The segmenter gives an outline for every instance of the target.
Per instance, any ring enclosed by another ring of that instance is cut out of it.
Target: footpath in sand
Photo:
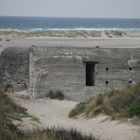
[[[28,112],[32,115],[38,118],[40,122],[39,126],[43,128],[52,127],[59,128],[64,127],[62,128],[69,129],[73,128],[79,131],[83,133],[81,134],[92,135],[100,139],[101,140],[140,140],[140,126],[136,125],[133,125],[129,123],[124,123],[117,121],[111,121],[105,116],[101,116],[91,119],[81,118],[77,119],[73,119],[68,117],[69,112],[74,108],[77,103],[78,102],[74,102],[66,100],[60,101],[58,100],[42,99],[31,100],[25,99],[20,98],[13,94],[12,97],[13,98],[15,102],[28,109]],[[30,126],[27,122],[26,124],[26,128],[28,128],[28,124],[30,130]]]

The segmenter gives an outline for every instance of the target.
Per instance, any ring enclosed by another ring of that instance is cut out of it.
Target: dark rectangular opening
[[[95,63],[91,62],[93,63],[86,63],[86,86],[94,86],[95,84]]]

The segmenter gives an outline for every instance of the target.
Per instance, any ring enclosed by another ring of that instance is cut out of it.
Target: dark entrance
[[[90,61],[92,62],[85,62],[86,64],[86,86],[94,86],[95,84],[95,64],[98,62],[94,62]]]

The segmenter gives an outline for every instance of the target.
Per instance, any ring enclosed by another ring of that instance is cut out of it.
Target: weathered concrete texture
[[[77,100],[79,101],[90,97],[91,96],[110,90],[123,87],[129,84],[128,82],[130,78],[134,79],[134,83],[140,80],[140,62],[139,64],[140,58],[140,49],[130,49],[126,48],[124,49],[120,48],[120,49],[115,48],[115,49],[111,48],[107,49],[99,48],[82,48],[60,47],[36,47],[32,47],[30,62],[30,69],[34,74],[30,78],[30,82],[33,83],[34,87],[32,86],[29,88],[34,90],[34,96],[39,97],[45,96],[50,90],[62,90],[68,99]],[[85,61],[96,61],[99,63],[95,65],[95,86],[85,86],[86,78],[85,74],[86,66]],[[135,61],[135,65],[131,66],[130,63],[134,64]],[[106,81],[109,81],[108,85],[106,85]],[[129,70],[130,66],[133,69]],[[105,69],[108,68],[108,71]]]
[[[42,47],[33,46],[30,48],[8,48],[3,51],[0,57],[0,84],[3,85],[9,83],[13,85],[16,90],[23,90],[28,88],[30,95],[34,98],[43,97],[47,95],[50,90],[58,90],[62,91],[65,95],[67,99],[79,101],[84,100],[88,98],[97,94],[102,93],[114,89],[123,87],[129,85],[130,77],[133,81],[133,83],[140,81],[140,48],[97,48],[75,47],[55,47],[50,45]],[[95,64],[94,77],[95,82],[94,86],[86,86],[86,62],[98,62],[98,64]]]
[[[29,56],[29,50],[28,48],[8,47],[10,48],[6,48],[1,54],[0,63],[0,83],[3,87],[4,86],[7,84],[11,84],[14,88],[16,90],[22,90],[27,89],[29,73],[28,64],[29,66],[29,60],[28,62]]]

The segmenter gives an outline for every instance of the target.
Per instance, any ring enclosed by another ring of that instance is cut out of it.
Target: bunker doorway
[[[96,66],[97,62],[85,62],[86,66],[85,67],[85,74],[86,78],[85,76],[86,83],[85,81],[86,86],[94,86],[95,84],[95,64]]]

